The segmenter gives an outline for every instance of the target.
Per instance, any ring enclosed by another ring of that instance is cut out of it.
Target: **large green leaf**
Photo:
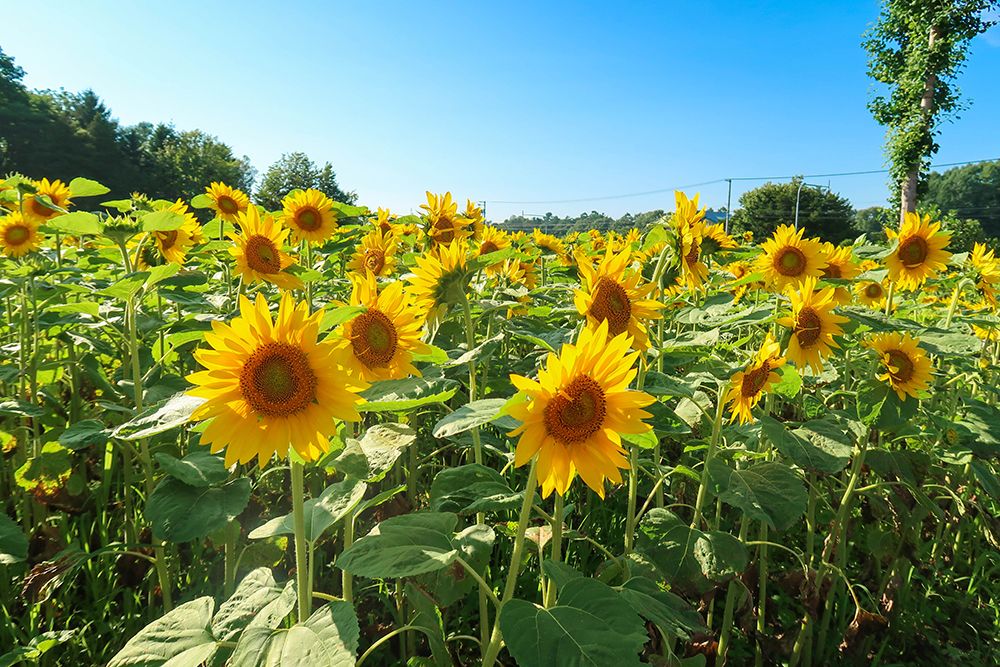
[[[809,422],[799,429],[792,431],[787,428],[785,424],[767,416],[761,416],[759,421],[764,435],[784,457],[804,469],[817,472],[832,474],[842,470],[848,463],[851,451],[850,445],[845,445],[830,437],[825,437],[826,422]]]
[[[198,487],[208,487],[217,485],[228,479],[229,473],[222,458],[205,451],[197,451],[189,454],[182,459],[178,459],[165,453],[158,453],[154,455],[165,473],[191,486]]]
[[[146,410],[131,420],[117,427],[112,434],[115,438],[125,440],[136,440],[156,435],[181,426],[189,421],[192,413],[206,400],[180,392],[171,397],[163,405]]]
[[[363,498],[367,488],[365,482],[349,477],[326,488],[319,497],[306,501],[304,505],[304,538],[310,542],[315,542],[333,525],[339,521],[358,505]],[[294,533],[294,520],[293,513],[270,520],[250,533],[250,539],[258,539]]]
[[[370,481],[376,481],[382,478],[392,467],[405,448],[413,444],[417,434],[409,426],[402,424],[380,424],[370,427],[360,441],[349,439],[345,447],[333,461],[332,466],[349,476]]]
[[[524,493],[513,490],[502,476],[494,469],[478,464],[469,464],[453,468],[446,468],[436,475],[431,485],[430,496],[430,509],[434,511],[454,512],[458,514],[472,514],[479,512],[509,510],[520,506]]]
[[[759,463],[746,468],[735,470],[719,459],[713,459],[709,467],[714,490],[722,501],[739,508],[750,518],[766,522],[774,529],[785,530],[792,526],[798,518],[805,513],[808,500],[808,495],[801,479],[785,464],[778,462]]]
[[[439,420],[433,430],[433,436],[437,438],[446,438],[470,430],[475,427],[488,423],[499,415],[508,399],[496,398],[491,398],[474,401],[463,406]]]
[[[76,177],[71,180],[68,186],[73,198],[103,195],[111,191],[109,188],[94,180],[80,177]]]
[[[86,419],[75,423],[65,430],[58,438],[59,443],[68,449],[77,450],[96,445],[106,444],[110,436],[103,423],[95,419]]]
[[[475,581],[460,563],[455,562],[448,567],[418,577],[414,581],[429,593],[440,607],[447,607],[460,599],[477,585]],[[482,576],[490,558],[495,539],[495,532],[491,527],[479,524],[470,526],[453,537],[452,543],[458,551],[457,556]]]
[[[704,531],[693,529],[679,517],[666,509],[654,508],[642,518],[637,544],[638,548],[657,568],[669,583],[699,590],[707,586],[706,579],[720,580],[744,570],[748,561],[748,554],[743,544],[730,534],[719,531]]]
[[[103,230],[103,226],[99,218],[95,214],[84,211],[76,211],[55,217],[46,222],[45,226],[52,230],[69,234],[78,235],[92,235],[101,234]]]
[[[234,641],[247,626],[252,625],[270,630],[276,628],[294,607],[297,599],[294,585],[291,581],[283,587],[277,586],[270,569],[261,567],[250,572],[240,583],[231,597],[222,604],[212,620],[211,627],[213,635],[220,641]]]
[[[224,527],[245,509],[249,500],[251,485],[249,478],[239,478],[218,487],[200,487],[187,484],[173,477],[167,477],[159,483],[147,501],[146,516],[152,526],[155,537],[178,543],[202,538]]]
[[[168,209],[164,209],[143,215],[140,221],[143,231],[147,232],[158,231],[170,231],[179,229],[185,222],[185,216]]]
[[[366,400],[358,408],[364,412],[375,412],[388,411],[393,412],[408,411],[424,405],[447,402],[456,392],[459,384],[454,381],[442,378],[433,379],[421,378],[409,378],[398,380],[388,380],[375,383],[360,395]]]
[[[18,524],[11,519],[6,514],[0,513],[0,565],[9,565],[23,561],[27,558],[28,546],[28,541]]]
[[[333,601],[319,608],[305,621],[286,629],[274,629],[253,625],[244,630],[229,663],[243,667],[353,667],[360,637],[359,625],[353,606],[345,601]]]
[[[150,624],[130,639],[108,664],[108,667],[196,667],[211,659],[217,647],[210,625],[215,602],[211,597],[205,596],[181,605]]]
[[[451,513],[417,512],[388,519],[380,523],[367,535],[358,540],[341,554],[335,565],[340,568],[355,575],[373,578],[399,578],[427,573],[449,566],[459,552],[452,539],[458,516]]]
[[[641,616],[653,622],[663,630],[671,633],[678,638],[687,639],[692,632],[704,632],[706,628],[700,614],[682,598],[659,587],[655,581],[642,577],[633,577],[618,588],[619,593],[633,608]]]
[[[514,599],[505,604],[500,615],[500,627],[509,651],[520,667],[559,667],[564,665],[602,667],[626,667],[643,665],[637,656],[648,638],[642,618],[612,588],[594,579],[580,578],[559,590],[557,606],[546,609],[524,600]]]

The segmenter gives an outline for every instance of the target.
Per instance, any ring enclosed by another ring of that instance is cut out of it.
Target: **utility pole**
[[[728,184],[728,189],[727,202],[725,224],[725,230],[726,234],[730,234],[730,216],[731,204],[732,184],[732,180],[733,179],[729,178],[724,180],[726,180]]]
[[[799,212],[800,196],[802,188],[805,186],[816,188],[821,193],[827,187],[821,185],[811,184],[806,184],[803,179],[799,183],[797,191],[794,216],[794,227],[797,231],[799,226],[798,220],[799,218]]]

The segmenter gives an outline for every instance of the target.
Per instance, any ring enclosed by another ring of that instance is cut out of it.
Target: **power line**
[[[770,176],[751,176],[724,178],[640,192],[592,197],[568,199],[523,201],[505,200],[489,200],[493,204],[526,205],[579,203],[629,198],[664,193],[696,187],[718,184],[733,181],[784,180],[798,177],[807,178],[826,178],[847,176],[868,175],[888,173],[888,169],[810,174],[801,174]],[[1000,158],[985,159],[928,165],[928,169],[976,164],[1000,160]]]

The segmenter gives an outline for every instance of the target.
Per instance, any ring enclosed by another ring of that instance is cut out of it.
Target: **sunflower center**
[[[395,355],[398,343],[398,336],[396,328],[392,321],[381,311],[374,309],[370,309],[355,318],[351,325],[351,333],[350,340],[355,357],[369,368],[379,368],[388,366]]]
[[[788,276],[796,276],[800,275],[804,272],[806,265],[806,256],[798,247],[789,246],[779,250],[774,260],[774,267],[781,275]]]
[[[40,217],[47,218],[54,216],[56,212],[46,206],[36,199],[32,197],[31,204],[32,210],[35,215]]]
[[[823,276],[829,278],[838,279],[842,278],[842,271],[839,265],[830,263],[823,271]]]
[[[905,267],[910,268],[919,266],[925,262],[929,253],[929,247],[926,240],[919,236],[911,236],[900,244],[898,252],[898,256]]]
[[[24,225],[12,225],[5,231],[4,238],[6,244],[10,246],[18,246],[24,244],[29,240],[31,233],[28,227]]]
[[[305,231],[314,231],[320,228],[322,224],[322,219],[320,214],[315,208],[309,207],[305,207],[298,212],[296,216],[296,223],[299,228]]]
[[[549,402],[544,411],[544,420],[548,433],[562,444],[573,444],[583,442],[601,428],[606,417],[607,403],[604,391],[598,382],[587,375],[580,375],[567,385]]]
[[[176,230],[171,230],[164,232],[160,232],[160,239],[163,250],[167,250],[173,247],[176,242],[178,234]]]
[[[691,248],[685,257],[686,263],[690,265],[696,264],[699,260],[701,247],[697,242],[692,242]]]
[[[245,400],[257,414],[268,417],[279,417],[292,415],[305,409],[315,400],[317,380],[304,351],[297,346],[287,343],[271,342],[263,345],[256,350],[245,363],[240,375],[240,390]]]
[[[496,244],[492,241],[484,241],[481,245],[479,251],[479,255],[484,255],[499,251],[499,249]]]
[[[753,370],[745,372],[742,379],[741,392],[742,396],[749,398],[758,395],[764,388],[770,373],[770,362],[766,360],[761,363],[761,366]]]
[[[217,200],[217,205],[222,212],[228,214],[234,214],[238,212],[239,208],[236,202],[230,196],[222,195]]]
[[[617,282],[604,276],[597,283],[589,313],[599,321],[607,321],[609,334],[615,336],[626,331],[631,317],[631,304],[626,290]]]
[[[451,243],[455,238],[454,222],[447,218],[441,218],[434,225],[434,236],[437,241],[443,243]]]
[[[865,288],[864,293],[867,298],[872,299],[876,299],[881,298],[883,294],[883,290],[882,286],[878,283],[873,282],[868,284]]]
[[[913,362],[907,354],[901,350],[888,350],[885,354],[887,358],[887,364],[889,367],[889,375],[893,382],[904,384],[910,381],[914,374],[914,366]]]
[[[374,248],[369,248],[365,250],[363,262],[365,267],[377,275],[382,271],[385,265],[385,254],[382,250]]]
[[[248,238],[246,250],[246,261],[250,268],[261,273],[270,274],[278,273],[281,269],[280,254],[273,241],[268,237],[261,235],[255,235]]]
[[[820,337],[822,326],[822,321],[816,311],[809,307],[804,307],[799,312],[796,318],[796,326],[795,331],[800,347],[810,347],[815,344]]]

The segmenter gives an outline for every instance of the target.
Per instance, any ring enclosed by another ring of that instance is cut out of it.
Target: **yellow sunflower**
[[[364,275],[369,270],[377,276],[384,277],[391,276],[395,271],[397,262],[396,255],[399,246],[394,235],[383,233],[380,228],[372,231],[364,236],[347,266],[348,270]]]
[[[632,341],[625,333],[609,338],[607,325],[603,323],[595,330],[583,329],[575,344],[564,344],[559,355],[549,354],[544,368],[540,369],[537,381],[518,375],[511,375],[511,381],[525,399],[511,408],[510,414],[523,423],[508,435],[519,436],[515,454],[515,466],[523,466],[537,456],[538,479],[544,498],[554,492],[564,496],[576,474],[603,499],[606,479],[617,484],[623,481],[619,470],[629,466],[619,435],[647,432],[651,427],[642,421],[652,415],[641,409],[655,402],[647,393],[627,389],[637,372],[634,365],[639,353],[630,351]]]
[[[284,290],[303,289],[303,283],[299,278],[284,271],[295,263],[294,259],[282,250],[290,231],[277,223],[272,215],[259,216],[256,206],[249,206],[247,210],[236,217],[240,232],[230,232],[226,235],[236,244],[228,249],[235,259],[238,273],[247,284],[260,279],[273,284]]]
[[[276,453],[284,459],[290,444],[305,461],[313,461],[329,450],[329,439],[337,430],[336,419],[355,421],[360,419],[355,405],[361,400],[355,393],[365,388],[364,383],[349,378],[345,369],[344,352],[334,341],[316,341],[323,314],[321,310],[310,315],[306,302],[296,303],[289,292],[285,292],[274,320],[263,296],[258,293],[255,304],[240,295],[240,315],[229,324],[212,321],[213,330],[204,336],[211,349],[198,349],[194,358],[206,369],[189,375],[187,379],[196,386],[187,393],[207,400],[192,413],[192,421],[212,420],[201,435],[201,443],[210,445],[212,453],[225,449],[225,465],[249,462],[256,457],[261,466]]]
[[[550,234],[544,233],[536,227],[532,232],[532,239],[536,247],[546,253],[555,255],[565,262],[567,258],[567,250],[563,241],[555,236]]]
[[[701,260],[701,252],[703,224],[699,222],[692,225],[685,224],[679,231],[681,247],[681,274],[678,281],[691,290],[697,290],[707,281],[709,273],[707,265]]]
[[[791,225],[781,225],[776,230],[773,236],[762,244],[763,253],[758,259],[758,268],[762,273],[767,284],[777,291],[783,291],[790,285],[797,285],[809,277],[819,277],[826,266],[826,261],[823,256],[821,243],[817,239],[803,239],[804,229],[796,230]]]
[[[472,228],[472,235],[477,241],[481,238],[484,228],[485,219],[482,208],[481,208],[471,200],[467,198],[467,204],[463,216]]]
[[[848,318],[835,314],[833,310],[837,304],[834,287],[826,287],[816,292],[816,278],[807,278],[798,288],[788,287],[788,294],[792,307],[792,312],[790,316],[778,319],[778,323],[792,330],[786,353],[788,358],[792,363],[801,368],[808,365],[816,375],[822,371],[822,361],[832,353],[833,349],[839,347],[833,337],[844,334],[840,325],[848,321]]]
[[[827,265],[823,270],[822,276],[826,278],[852,280],[861,272],[861,268],[853,258],[853,249],[849,247],[838,247],[828,242],[823,242],[822,248]],[[851,302],[851,293],[846,287],[836,286],[835,291],[835,297],[840,306]]]
[[[196,244],[203,243],[204,239],[200,224],[184,203],[179,200],[164,208],[180,215],[184,218],[181,226],[174,230],[154,231],[153,236],[156,247],[164,261],[181,265],[185,263],[188,253]]]
[[[199,245],[205,243],[205,239],[202,227],[197,218],[184,201],[178,199],[166,209],[184,217],[183,229],[187,232],[191,239],[192,245]]]
[[[580,262],[579,267],[582,288],[575,291],[574,302],[579,313],[586,316],[590,328],[596,328],[603,322],[607,322],[610,335],[616,336],[627,331],[637,349],[644,350],[649,346],[646,323],[661,317],[662,304],[650,298],[655,286],[651,283],[643,285],[641,275],[629,269],[631,251],[627,249],[616,255],[609,248],[601,261],[595,266],[588,262]]]
[[[712,224],[704,225],[702,236],[701,250],[704,255],[711,255],[721,250],[728,250],[737,248],[738,244],[730,235],[726,233],[723,224]]]
[[[878,353],[884,372],[877,376],[879,380],[886,381],[901,400],[905,400],[907,394],[918,398],[918,393],[927,389],[931,375],[931,362],[926,354],[919,346],[919,340],[907,334],[893,332],[876,335],[862,344]]]
[[[506,232],[495,227],[491,226],[485,226],[482,233],[476,252],[476,256],[482,256],[503,250],[510,247],[511,243]],[[504,262],[500,261],[486,267],[485,272],[489,275],[494,275],[501,271]]]
[[[0,250],[5,256],[18,258],[37,250],[44,236],[38,231],[39,222],[33,219],[27,219],[19,212],[15,211],[4,217],[0,217]]]
[[[725,270],[733,276],[736,282],[750,275],[754,272],[755,266],[748,262],[739,260],[732,262],[725,266]],[[763,283],[757,281],[754,281],[730,287],[730,290],[734,297],[734,304],[742,300],[749,290],[753,289],[755,290],[763,287]]]
[[[976,243],[969,257],[969,261],[975,271],[976,287],[991,306],[996,308],[998,304],[997,292],[1000,287],[1000,261],[995,256],[995,252],[981,243]]]
[[[421,340],[423,320],[418,310],[412,306],[403,290],[403,284],[397,281],[390,283],[380,293],[374,273],[368,271],[365,276],[352,275],[353,289],[350,304],[357,306],[363,306],[367,309],[343,325],[341,346],[346,350],[347,367],[349,371],[366,382],[404,378],[410,375],[421,375],[411,362],[413,354],[427,353],[430,349]]]
[[[239,214],[247,212],[249,205],[249,199],[246,194],[221,182],[212,182],[206,189],[206,194],[210,201],[210,206],[220,220],[236,224]]]
[[[465,292],[469,276],[467,264],[467,247],[465,243],[456,241],[446,245],[441,245],[425,254],[415,258],[416,265],[411,276],[407,278],[409,291],[419,311],[427,320],[434,321],[443,316],[449,305],[459,303],[465,298]]]
[[[282,200],[282,223],[292,230],[293,240],[297,242],[304,240],[310,243],[322,242],[331,236],[337,227],[338,212],[333,208],[333,201],[324,193],[315,189],[293,191]]]
[[[421,204],[420,208],[425,209],[426,233],[433,243],[446,245],[456,241],[462,241],[468,238],[472,233],[469,228],[472,221],[457,214],[457,203],[452,200],[452,194],[448,192],[443,195],[435,195],[427,190],[426,194],[427,204]]]
[[[387,235],[394,232],[393,220],[397,218],[387,209],[379,207],[377,210],[376,219],[371,222],[384,234]]]
[[[929,278],[933,277],[945,268],[951,256],[950,252],[944,250],[950,239],[950,234],[940,231],[941,223],[931,223],[929,216],[921,216],[915,213],[906,213],[904,220],[898,232],[891,229],[885,229],[888,239],[897,241],[892,253],[886,257],[885,261],[889,274],[889,278],[901,288],[914,290],[918,288]]]
[[[876,309],[884,308],[887,297],[888,291],[885,281],[880,282],[863,280],[858,282],[854,285],[854,289],[857,300],[864,305]]]
[[[784,365],[787,360],[781,356],[780,346],[775,340],[772,334],[768,333],[753,361],[745,369],[734,374],[730,381],[730,387],[724,400],[730,405],[731,416],[730,421],[738,420],[743,424],[753,421],[752,409],[760,400],[769,388],[780,381],[780,376],[773,370]]]
[[[38,197],[43,195],[48,197],[52,204],[64,210],[70,206],[72,194],[68,186],[59,179],[50,182],[46,177],[32,184],[36,187],[36,193],[24,195],[22,209],[25,219],[41,224],[62,213],[45,205]]]

